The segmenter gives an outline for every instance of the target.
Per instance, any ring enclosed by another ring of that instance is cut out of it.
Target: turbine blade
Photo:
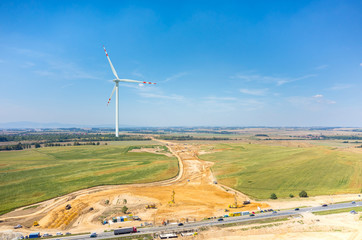
[[[104,50],[110,65],[113,73],[117,80],[118,78],[119,80],[119,78],[115,69],[114,68],[112,63],[104,46],[103,45]]]
[[[122,82],[132,82],[136,83],[151,84],[157,84],[155,83],[143,81],[134,80],[128,79],[118,79]]]
[[[114,87],[111,94],[107,103],[107,107],[108,106],[114,93],[116,89],[116,86],[114,86]]]

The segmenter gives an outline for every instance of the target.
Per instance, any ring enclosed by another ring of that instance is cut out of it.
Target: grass
[[[33,205],[31,206],[29,206],[22,209],[24,210],[37,208],[39,205]]]
[[[56,236],[45,237],[48,239],[58,239],[64,237],[76,236],[88,234],[90,235],[92,233],[88,232],[84,232],[86,233],[81,233],[66,235],[64,234],[59,236],[55,235]]]
[[[278,216],[277,217],[265,219],[256,219],[250,218],[250,220],[248,221],[232,223],[226,223],[222,225],[217,226],[223,228],[226,227],[239,226],[243,225],[260,224],[273,223],[282,222],[290,220],[290,218],[289,217],[281,216],[282,217]]]
[[[142,152],[128,152],[130,146],[111,146],[102,145],[98,146],[85,146],[53,147],[19,151],[0,152],[0,215],[19,207],[32,204],[66,194],[74,191],[99,185],[141,183],[157,181],[171,178],[178,173],[178,163],[176,157],[168,157],[164,155]]]
[[[329,210],[323,211],[313,212],[313,214],[318,215],[325,215],[341,213],[345,212],[349,212],[353,210],[357,212],[361,212],[362,210],[362,206],[358,206],[360,207],[355,207],[339,209]]]
[[[127,236],[121,237],[107,238],[110,240],[128,240],[126,239],[133,240],[150,240],[154,239],[152,235],[153,234],[141,234],[143,235],[139,235]]]
[[[319,146],[303,148],[295,147],[276,146],[257,144],[243,144],[225,143],[207,147],[206,151],[212,149],[221,151],[202,155],[199,157],[203,160],[215,162],[212,169],[218,180],[222,184],[229,186],[257,199],[268,199],[272,192],[276,194],[278,198],[288,198],[290,193],[298,197],[300,191],[305,190],[309,196],[345,193],[357,193],[361,192],[362,186],[362,155],[358,153],[347,152],[323,146]]]

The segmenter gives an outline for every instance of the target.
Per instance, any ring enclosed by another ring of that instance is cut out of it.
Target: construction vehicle
[[[146,205],[146,209],[156,209],[156,204],[148,204],[150,205]]]
[[[33,226],[39,226],[39,223],[36,221],[34,221]]]
[[[229,205],[229,208],[238,208],[237,197],[236,191],[234,194],[234,204],[233,205]]]
[[[229,205],[229,208],[241,208],[248,204],[250,204],[250,200],[245,200],[243,201],[243,205],[238,205],[237,197],[237,193],[235,191],[234,196],[234,204]]]
[[[175,192],[173,189],[171,197],[171,201],[169,203],[170,205],[175,204]]]
[[[67,204],[65,208],[67,210],[71,209],[71,205],[69,204]]]

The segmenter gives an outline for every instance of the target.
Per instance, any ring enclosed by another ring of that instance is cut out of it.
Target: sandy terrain
[[[206,231],[200,232],[198,236],[193,239],[225,240],[237,240],[241,239],[256,240],[278,240],[283,239],[302,240],[358,240],[362,239],[362,222],[359,218],[359,214],[353,215],[348,213],[320,216],[316,216],[310,213],[307,213],[302,216],[297,218],[293,218],[285,222],[278,222],[253,225],[241,226],[224,228],[216,227]]]

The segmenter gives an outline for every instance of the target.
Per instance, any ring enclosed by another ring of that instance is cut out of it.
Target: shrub
[[[272,193],[270,197],[272,199],[277,199],[277,197],[275,193]]]
[[[129,209],[125,206],[123,206],[122,211],[125,215],[126,214],[128,210]]]
[[[289,194],[289,197],[292,198],[295,196],[293,194]]]
[[[303,192],[302,190],[299,194],[300,197],[304,197],[304,198],[308,197],[307,192],[303,190]]]

